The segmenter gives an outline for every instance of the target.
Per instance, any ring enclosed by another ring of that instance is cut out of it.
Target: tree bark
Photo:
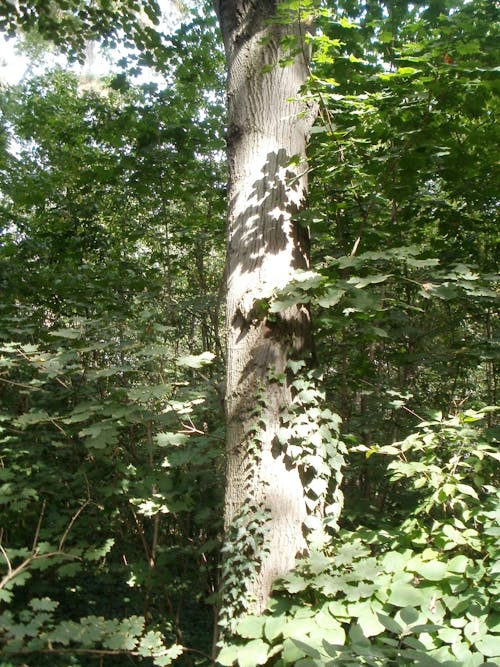
[[[220,0],[216,5],[227,57],[228,76],[227,89],[228,111],[227,151],[229,172],[227,246],[227,377],[226,381],[227,465],[225,508],[224,574],[222,607],[233,617],[245,611],[260,613],[265,607],[273,581],[293,568],[297,554],[307,550],[303,529],[306,512],[303,484],[298,467],[284,453],[277,437],[281,416],[291,402],[291,391],[286,379],[288,359],[307,356],[311,338],[309,313],[305,307],[293,306],[270,321],[262,305],[269,294],[287,285],[296,269],[306,269],[309,263],[308,232],[296,222],[296,214],[306,203],[307,185],[305,147],[315,114],[296,98],[308,74],[305,48],[285,67],[277,64],[286,55],[281,42],[285,36],[295,35],[301,45],[305,26],[296,21],[285,24],[274,20],[278,4],[270,0]]]

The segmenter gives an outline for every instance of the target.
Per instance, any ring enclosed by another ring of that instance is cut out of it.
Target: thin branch
[[[33,361],[27,354],[23,352],[23,350],[18,348],[16,351],[20,354],[20,356],[30,363],[31,365]],[[64,382],[58,377],[53,378],[62,386],[66,389],[69,390],[69,385]],[[38,362],[41,369],[46,370],[47,370],[47,368],[43,363],[39,362]]]
[[[5,560],[7,566],[8,574],[12,574],[12,565],[7,553],[2,544],[0,542],[0,551]]]
[[[90,503],[90,499],[89,496],[84,503],[71,518],[69,523],[60,540],[58,548],[59,552],[63,550],[65,542],[70,531],[74,525],[79,516]]]
[[[47,553],[38,553],[37,547],[46,506],[46,502],[44,499],[35,531],[30,555],[23,560],[19,565],[14,568],[3,545],[0,542],[0,552],[5,560],[7,567],[7,572],[0,581],[0,590],[6,587],[11,581],[25,570],[29,568],[32,563],[39,560],[61,557],[72,559],[79,559],[76,555],[64,553],[64,546],[69,533],[80,515],[91,501],[90,494],[85,502],[75,513],[71,518],[59,542],[57,550]],[[87,484],[87,492],[89,493],[88,482]]]
[[[40,531],[44,515],[46,505],[46,501],[43,500],[41,509],[36,528],[32,546],[32,554],[36,556],[36,552]]]
[[[33,391],[38,390],[39,388],[32,385],[20,383],[0,377],[0,382],[2,382],[10,385],[19,387],[29,389]]]
[[[45,654],[79,655],[106,656],[129,655],[136,657],[142,657],[141,652],[122,649],[101,649],[79,648],[55,648],[51,647],[43,648],[26,648],[15,650],[10,650],[7,648],[3,647],[2,650],[5,655],[29,655],[34,653]],[[156,657],[160,657],[167,654],[170,649],[153,654]]]

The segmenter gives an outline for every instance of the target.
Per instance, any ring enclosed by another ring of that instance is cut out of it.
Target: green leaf
[[[324,308],[329,308],[334,306],[341,300],[343,296],[346,292],[346,290],[338,288],[333,288],[328,290],[325,294],[317,299],[318,305]]]
[[[474,488],[469,485],[468,485],[461,483],[457,484],[457,489],[462,493],[466,495],[468,495],[478,500],[479,500],[477,493]]]
[[[183,433],[167,432],[160,432],[155,435],[155,439],[159,447],[165,447],[172,446],[177,447],[187,443],[189,439],[188,435]]]
[[[161,655],[155,656],[153,658],[153,664],[159,667],[166,667],[171,664],[175,660],[184,652],[184,646],[177,644],[173,644],[170,648],[165,651],[162,651]]]
[[[283,615],[280,616],[267,618],[265,623],[264,630],[264,635],[267,640],[271,642],[275,639],[282,633],[286,623],[286,617]]]
[[[85,438],[86,445],[91,448],[99,449],[103,449],[110,445],[114,444],[118,438],[118,429],[116,425],[109,421],[103,421],[84,428],[78,434],[80,437]]]
[[[304,636],[318,629],[313,617],[306,617],[304,618],[294,618],[288,621],[286,625],[283,630],[283,636],[286,638],[291,637]]]
[[[458,574],[464,573],[466,569],[470,563],[469,559],[463,555],[458,555],[453,558],[447,562],[447,571],[454,573],[460,573]]]
[[[307,641],[303,641],[296,638],[292,638],[291,640],[299,650],[300,650],[307,656],[316,659],[321,659],[321,654],[315,647],[310,645]]]
[[[85,332],[84,329],[73,329],[67,328],[69,329],[59,329],[48,331],[49,335],[56,337],[69,339],[74,340],[82,338]]]
[[[237,633],[241,636],[247,638],[258,638],[262,637],[263,633],[263,628],[266,620],[265,617],[247,616],[241,620],[238,624],[236,628]]]
[[[478,639],[475,640],[475,646],[484,656],[489,657],[496,657],[500,658],[500,635],[495,635],[487,634]]]
[[[369,285],[384,282],[393,274],[375,274],[364,277],[351,277],[347,282],[354,285],[357,289],[361,289]]]
[[[449,568],[447,563],[435,560],[437,561],[422,562],[414,564],[408,565],[408,568],[425,579],[431,581],[440,581],[445,578]]]
[[[377,614],[369,608],[368,608],[359,614],[357,621],[365,637],[375,636],[379,634],[384,631],[385,627],[380,621]],[[337,640],[336,643],[340,643]]]
[[[398,612],[399,616],[404,623],[409,626],[417,621],[420,615],[418,611],[413,607],[405,607]]]
[[[392,604],[399,607],[415,606],[419,606],[425,599],[420,590],[408,583],[395,581],[391,588],[388,603]],[[380,619],[382,623],[384,622]]]
[[[159,632],[155,631],[148,631],[145,636],[141,638],[138,650],[139,655],[144,657],[153,656],[157,653],[160,653],[164,647],[163,645],[162,636]]]
[[[17,417],[15,421],[19,427],[23,429],[30,425],[50,421],[50,416],[44,409],[39,411],[32,411],[25,413],[18,417]]]
[[[238,646],[232,645],[226,646],[225,644],[219,652],[217,658],[217,662],[225,667],[230,667],[234,664],[238,657]]]
[[[52,600],[47,597],[42,598],[35,598],[30,601],[29,605],[35,612],[44,611],[48,611],[50,612],[55,610],[59,606],[59,602]]]
[[[261,639],[254,639],[243,646],[238,648],[237,657],[239,667],[254,667],[257,665],[264,665],[267,661],[269,650],[269,646]]]
[[[394,634],[399,635],[403,632],[403,627],[392,618],[380,612],[377,612],[377,616],[381,624],[388,630]]]
[[[205,366],[211,363],[216,356],[212,353],[207,351],[197,355],[188,355],[182,356],[177,359],[177,363],[179,366],[183,366],[197,369]]]
[[[298,660],[302,658],[306,657],[306,653],[299,647],[294,643],[292,639],[286,638],[283,643],[283,649],[281,655],[283,661],[287,664],[294,664]]]

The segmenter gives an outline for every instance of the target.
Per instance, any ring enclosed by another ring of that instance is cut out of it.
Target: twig
[[[67,554],[63,551],[66,539],[69,533],[79,516],[91,501],[87,482],[88,498],[71,518],[59,542],[57,550],[47,553],[38,553],[37,547],[46,506],[46,502],[44,499],[35,530],[31,551],[30,555],[23,560],[17,567],[13,567],[6,550],[0,542],[0,551],[7,565],[7,572],[0,581],[0,590],[6,587],[10,582],[22,572],[30,567],[32,563],[39,560],[48,559],[56,557],[63,557],[71,559],[80,559],[77,555]]]
[[[44,515],[46,505],[46,501],[43,500],[41,509],[36,528],[32,546],[32,555],[36,555],[37,546],[41,527]]]

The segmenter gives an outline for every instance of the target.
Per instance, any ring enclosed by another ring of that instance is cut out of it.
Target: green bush
[[[412,499],[405,519],[379,530],[363,527],[336,535],[325,553],[312,553],[285,579],[279,583],[267,612],[261,617],[249,616],[239,623],[236,642],[222,649],[220,661],[223,665],[237,664],[241,667],[260,665],[312,667],[330,665],[407,665],[471,667],[500,664],[500,543],[500,493],[496,485],[499,456],[492,443],[493,430],[484,425],[485,417],[492,408],[476,411],[467,411],[449,419],[438,418],[420,424],[417,432],[400,442],[384,447],[357,447],[368,456],[385,456],[390,458],[387,470],[391,483],[414,492],[403,497]]]

